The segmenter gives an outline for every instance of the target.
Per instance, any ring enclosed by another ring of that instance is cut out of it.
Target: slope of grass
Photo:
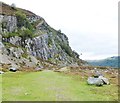
[[[72,76],[60,73],[44,70],[46,71],[38,72],[33,72],[29,73],[21,72],[14,73],[10,72],[7,73],[2,76],[2,81],[3,85],[2,92],[2,100],[5,101],[111,101],[116,100],[118,99],[117,94],[117,87],[115,84],[107,85],[106,85],[102,87],[90,86],[86,84],[86,80],[82,80],[80,76]]]

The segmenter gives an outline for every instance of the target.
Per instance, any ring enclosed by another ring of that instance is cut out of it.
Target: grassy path
[[[3,83],[2,81],[3,86],[2,91],[3,101],[88,101],[95,101],[100,100],[98,101],[113,100],[117,100],[117,87],[113,85],[109,85],[101,87],[92,86],[88,86],[86,83],[86,81],[80,81],[79,77],[67,76],[69,75],[61,74],[56,72],[50,71],[44,70],[46,71],[39,72],[35,72],[27,73],[19,72],[15,73],[9,72],[3,75],[2,77]]]

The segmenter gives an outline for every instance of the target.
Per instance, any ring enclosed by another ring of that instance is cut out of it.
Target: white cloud
[[[110,57],[111,57],[111,55],[117,56],[119,55],[113,54],[108,54],[96,55],[91,52],[83,52],[85,53],[81,55],[80,58],[86,60],[95,60],[104,59]]]
[[[49,25],[56,29],[61,29],[63,33],[64,33],[68,36],[70,44],[71,47],[79,53],[83,53],[85,55],[81,56],[84,59],[98,58],[110,56],[117,55],[118,49],[118,22],[118,1],[120,0],[4,0],[2,1],[10,4],[14,3],[19,7],[27,9],[41,16],[46,20]]]

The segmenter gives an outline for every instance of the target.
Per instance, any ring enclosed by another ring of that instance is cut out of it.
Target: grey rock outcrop
[[[0,15],[0,19],[2,23],[2,29],[4,33],[8,32],[12,32],[17,30],[17,18],[14,16]]]
[[[79,59],[79,55],[74,51],[73,51],[69,45],[68,39],[66,35],[64,34],[59,30],[58,31],[50,27],[43,18],[32,13],[32,12],[21,9],[21,10],[23,14],[20,14],[20,15],[19,19],[17,14],[17,17],[14,9],[13,14],[14,15],[8,15],[9,13],[4,14],[0,14],[0,20],[1,24],[0,33],[2,35],[0,38],[0,48],[3,48],[4,46],[4,50],[2,50],[2,56],[0,53],[0,57],[2,57],[6,60],[0,60],[5,63],[7,63],[4,61],[10,61],[8,62],[12,64],[11,65],[15,64],[16,65],[20,64],[19,66],[23,65],[23,64],[27,66],[33,66],[33,67],[43,64],[47,62],[54,65],[58,65],[58,66],[62,67],[70,65],[75,66],[81,65],[81,61],[83,61]],[[11,10],[13,9],[11,6]],[[19,23],[23,22],[22,23],[22,24]]]
[[[22,38],[17,36],[12,37],[8,38],[3,38],[3,41],[10,43],[16,46],[20,46],[24,45],[24,48],[26,48],[28,54],[32,55],[36,57],[38,57],[44,60],[51,60],[51,62],[60,64],[61,65],[71,65],[69,64],[74,65],[78,65],[76,61],[76,59],[79,59],[79,55],[77,53],[73,52],[69,46],[68,38],[63,34],[61,32],[59,35],[59,33],[55,35],[55,34],[52,33],[54,32],[49,32],[41,35],[40,36],[38,32],[38,36],[33,38],[29,38],[24,41],[22,41]],[[24,53],[22,51],[21,49],[20,51],[18,47],[17,50],[13,47],[9,48],[8,49],[8,54],[13,55],[18,58],[19,56],[20,58],[20,54]],[[69,54],[67,53],[70,52]],[[71,52],[71,56],[70,54]],[[73,54],[73,58],[72,56]]]
[[[15,36],[16,37],[11,37],[9,40],[10,43],[15,45],[18,46],[21,44],[21,37]]]

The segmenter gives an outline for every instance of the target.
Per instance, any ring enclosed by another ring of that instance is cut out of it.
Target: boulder
[[[0,71],[0,74],[4,74],[4,72],[2,71]]]
[[[8,69],[10,70],[8,71],[16,72],[18,70],[16,68],[12,67]]]
[[[91,85],[103,86],[103,81],[99,78],[89,77],[87,81],[88,84]]]
[[[102,76],[99,76],[99,77],[103,82],[104,84],[109,85],[110,83],[108,79]]]

